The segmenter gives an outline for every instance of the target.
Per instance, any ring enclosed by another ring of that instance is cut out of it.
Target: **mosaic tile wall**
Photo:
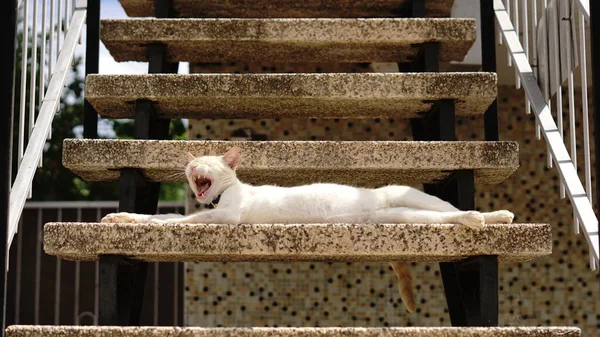
[[[416,313],[406,313],[398,295],[395,277],[386,264],[324,263],[187,263],[185,276],[185,323],[192,326],[450,326],[438,265],[434,263],[413,263],[412,267],[415,280],[418,308]],[[553,255],[527,263],[503,263],[500,268],[500,325],[569,325],[582,327],[585,336],[597,336],[600,329],[599,275],[589,271],[587,246],[583,237],[574,235],[571,208],[568,201],[559,199],[558,178],[554,170],[546,169],[545,143],[536,140],[533,116],[524,114],[524,93],[511,87],[499,87],[501,139],[520,141],[521,168],[501,185],[477,186],[476,205],[479,210],[510,209],[515,213],[517,222],[551,223],[553,227],[554,244]],[[322,140],[412,140],[411,132],[407,121],[386,119],[360,120],[293,120],[280,119],[276,120],[208,120],[190,121],[189,139]],[[281,65],[275,67],[245,66],[218,67],[214,66],[195,67],[194,72],[235,71],[265,72],[274,71],[371,71],[368,66],[320,66],[310,69]],[[475,118],[459,120],[457,128],[458,140],[483,140],[483,120]],[[580,145],[579,159],[584,157]],[[577,112],[581,113],[578,101]]]

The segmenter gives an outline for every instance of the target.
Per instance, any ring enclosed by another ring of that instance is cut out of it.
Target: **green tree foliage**
[[[33,183],[33,200],[42,201],[97,200],[117,200],[119,195],[119,187],[117,182],[87,182],[62,166],[62,143],[65,138],[75,138],[82,137],[84,80],[81,71],[82,58],[75,58],[67,78],[68,84],[63,92],[60,112],[55,115],[52,127],[52,138],[45,143],[42,167],[37,170]],[[101,133],[100,138],[116,136],[118,138],[130,138],[133,133],[133,122],[129,120],[101,120],[103,125],[114,131]],[[185,193],[185,185],[181,183],[172,183],[161,186],[161,200],[183,200]],[[15,109],[19,108],[20,96],[18,88],[20,88],[21,60],[22,52],[20,43],[17,52]],[[171,122],[170,132],[172,139],[185,139],[186,129],[181,120],[175,120]],[[18,113],[14,122],[14,141],[13,172],[16,172],[17,158],[17,145],[19,125]],[[29,111],[29,96],[31,89],[28,85],[26,104],[26,111]],[[29,64],[31,61],[31,49],[28,53]],[[27,117],[25,123],[26,137],[28,122]],[[36,86],[39,86],[39,76],[37,75]],[[24,38],[19,34],[18,38],[19,42]],[[29,69],[26,81],[29,85]],[[41,53],[38,49],[38,58]],[[40,89],[36,87],[36,93]]]

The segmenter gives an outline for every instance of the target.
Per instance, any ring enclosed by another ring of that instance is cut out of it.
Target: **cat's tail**
[[[401,299],[405,306],[408,312],[415,312],[416,307],[412,285],[412,279],[409,262],[389,262],[394,271],[398,279],[398,283],[399,291]]]

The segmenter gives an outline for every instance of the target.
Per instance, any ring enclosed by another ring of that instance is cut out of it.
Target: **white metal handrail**
[[[494,0],[495,16],[510,57],[526,94],[527,105],[532,107],[536,118],[536,123],[547,144],[549,155],[555,164],[561,180],[561,186],[570,200],[573,207],[575,228],[577,234],[581,228],[589,247],[590,255],[590,268],[596,271],[599,260],[599,235],[598,222],[591,203],[592,198],[587,89],[587,74],[585,44],[585,19],[589,20],[589,3],[584,0],[578,0],[579,24],[578,29],[580,39],[579,60],[572,54],[576,54],[576,41],[572,35],[576,11],[574,3],[570,0],[543,1],[541,18],[531,17],[526,19],[534,25],[533,38],[537,37],[537,43],[532,44],[533,54],[524,48],[507,8],[512,6],[513,15],[519,16],[519,10],[515,0]],[[574,103],[575,99],[573,73],[577,60],[581,72],[583,113],[582,122],[584,130],[585,190],[577,172],[575,110]],[[563,137],[562,84],[564,80],[563,74],[567,77],[568,86],[571,154],[567,151]],[[559,125],[554,120],[550,103],[554,92],[558,103],[555,108]],[[537,67],[537,77],[532,69],[530,55],[535,55],[533,64]],[[523,39],[529,41],[527,30],[523,30]],[[558,14],[569,13],[568,20]],[[570,36],[561,38],[561,32]],[[526,10],[521,14],[528,15]],[[566,46],[561,46],[563,40]]]
[[[73,0],[51,0],[49,7],[47,0],[42,0],[42,15],[39,17],[38,6],[39,0],[25,0],[19,2],[23,15],[23,26],[21,84],[20,96],[18,142],[18,171],[10,193],[9,214],[9,225],[7,239],[8,249],[17,230],[20,217],[27,198],[30,193],[32,182],[37,168],[40,163],[46,141],[50,134],[53,119],[55,114],[60,108],[60,103],[63,87],[65,86],[67,74],[73,61],[75,48],[79,41],[87,13],[87,0],[79,0],[75,6]],[[29,94],[29,116],[28,141],[25,148],[25,133],[26,99]],[[38,24],[42,25],[40,40],[41,40],[40,53],[38,63]],[[39,96],[36,96],[36,81],[39,72],[39,89]],[[50,32],[49,41],[46,49],[46,32]],[[30,4],[34,7],[30,18],[29,11]],[[27,57],[29,47],[32,52],[31,58]],[[29,70],[29,92],[27,88],[27,80]],[[46,74],[49,78],[47,86],[45,82]],[[49,20],[49,27],[45,26]],[[58,58],[54,59],[55,52]],[[28,36],[31,29],[31,37]]]

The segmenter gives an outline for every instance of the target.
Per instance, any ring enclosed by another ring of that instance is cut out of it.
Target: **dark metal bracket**
[[[455,105],[453,100],[438,100],[440,101],[435,101],[430,110],[423,118],[415,118],[410,121],[413,134],[413,139],[422,141],[433,140],[437,140],[452,141],[456,140],[455,135]]]
[[[426,0],[413,0],[411,3],[411,13],[413,18],[422,18],[426,16],[425,4]]]
[[[140,316],[146,278],[148,263],[130,260],[120,256],[106,255],[100,257],[99,264],[99,272],[101,281],[99,285],[99,325],[117,325],[124,326],[140,324]]]
[[[443,181],[436,184],[424,184],[424,191],[429,194],[434,195],[452,204],[456,207],[462,210],[472,210],[475,208],[474,201],[474,175],[472,170],[464,170],[462,171],[455,171],[447,178]]]
[[[118,288],[118,267],[121,257],[106,255],[99,258],[99,296],[98,321],[99,325],[119,325],[119,314],[117,290]]]
[[[155,17],[158,18],[168,18],[177,17],[178,15],[172,6],[171,0],[156,0],[155,3]]]
[[[168,139],[170,123],[170,119],[162,119],[158,117],[152,101],[144,100],[138,100],[135,102],[134,113],[134,135],[135,139]]]
[[[439,72],[439,56],[440,44],[435,42],[429,42],[421,45],[418,53],[415,59],[410,65],[410,71],[415,72]]]
[[[164,44],[160,43],[150,43],[147,48],[147,56],[149,63],[148,74],[159,73],[177,73],[179,63],[172,63],[168,62],[167,57],[167,48]]]

